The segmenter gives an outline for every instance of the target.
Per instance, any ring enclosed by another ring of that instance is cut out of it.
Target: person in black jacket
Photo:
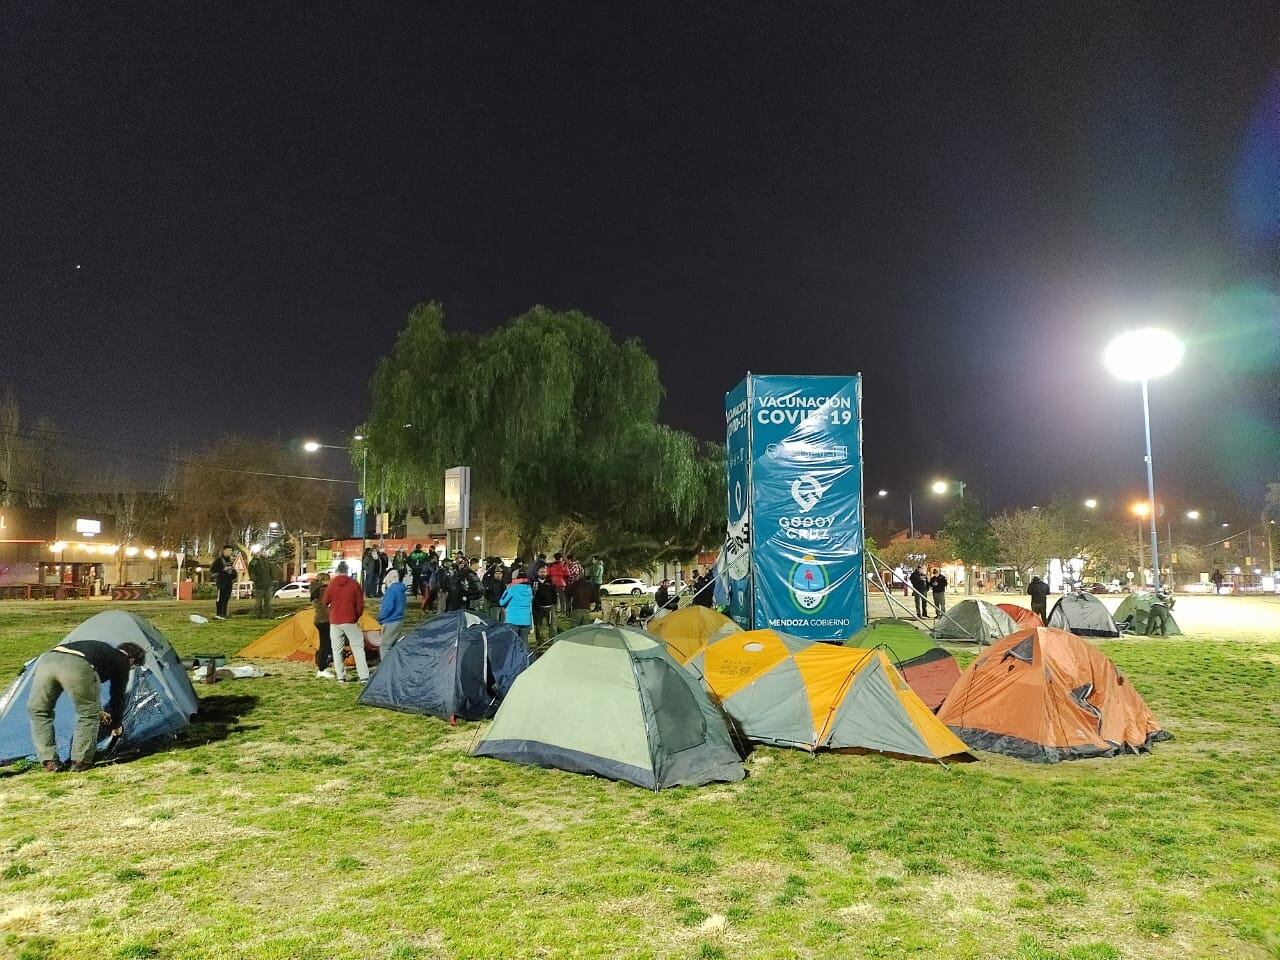
[[[1030,580],[1027,591],[1030,598],[1030,605],[1033,612],[1039,615],[1042,621],[1046,623],[1048,619],[1047,606],[1047,599],[1049,592],[1049,585],[1036,574]]]
[[[945,593],[949,580],[935,567],[932,576],[928,581],[928,585],[931,591],[935,610],[935,617],[940,617],[946,610]]]
[[[220,620],[227,620],[229,603],[232,588],[238,577],[234,564],[233,548],[229,545],[224,545],[219,555],[211,565],[210,572],[217,587],[217,599],[215,619]]]
[[[916,566],[909,576],[909,582],[915,601],[916,616],[923,619],[927,614],[927,607],[926,592],[929,587],[929,581],[925,576],[920,567]]]
[[[445,611],[452,611],[471,608],[472,603],[480,599],[482,595],[482,587],[479,579],[470,566],[469,560],[465,557],[459,557],[455,563],[453,574],[448,580]]]
[[[544,565],[539,571],[537,580],[533,587],[533,600],[535,640],[540,646],[543,642],[545,628],[546,643],[550,643],[558,632],[556,609],[558,596],[554,586],[547,577],[547,570]]]
[[[48,772],[60,772],[64,767],[57,755],[54,719],[57,700],[65,691],[75,707],[77,718],[70,754],[70,769],[77,773],[93,767],[100,728],[105,726],[116,736],[122,735],[124,699],[132,667],[145,663],[145,650],[137,644],[123,642],[118,648],[98,640],[82,640],[59,645],[39,657],[34,669],[28,701],[28,711],[32,738],[39,761]],[[101,709],[101,682],[109,683],[109,697],[106,710]]]

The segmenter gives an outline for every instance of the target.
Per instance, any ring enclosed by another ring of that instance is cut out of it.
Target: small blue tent
[[[198,698],[181,662],[166,638],[150,622],[123,610],[107,610],[88,619],[71,631],[62,642],[96,639],[115,646],[133,641],[147,651],[145,663],[132,671],[125,700],[123,723],[124,733],[120,741],[112,745],[110,731],[103,730],[98,750],[111,749],[114,754],[131,751],[157,740],[173,735],[186,726],[198,710]],[[34,756],[27,706],[35,659],[27,663],[15,681],[0,696],[0,764]],[[55,728],[60,755],[68,754],[75,723],[74,707],[65,695],[56,703]],[[109,688],[103,683],[102,700],[105,707]]]
[[[531,658],[527,645],[510,625],[488,621],[470,611],[454,611],[422,622],[400,640],[381,663],[359,699],[361,704],[449,719],[479,720],[491,715],[518,675],[528,667]]]

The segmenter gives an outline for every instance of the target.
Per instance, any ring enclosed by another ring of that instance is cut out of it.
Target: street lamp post
[[[1123,333],[1111,341],[1104,352],[1104,363],[1111,373],[1121,379],[1140,380],[1142,392],[1150,532],[1150,541],[1154,588],[1158,591],[1161,587],[1151,440],[1148,380],[1170,373],[1181,361],[1185,348],[1180,340],[1167,331],[1156,328],[1144,328]]]
[[[908,490],[909,526],[909,539],[915,539],[913,499],[913,495],[912,491]],[[877,493],[878,497],[883,498],[889,496],[889,491],[885,489],[880,489]]]
[[[944,495],[954,488],[957,489],[959,498],[963,501],[966,483],[962,481],[949,481],[938,479],[931,485],[931,489],[934,494],[940,496]],[[973,566],[966,564],[965,569],[966,595],[973,595]]]
[[[367,473],[368,447],[363,442],[366,438],[361,434],[356,434],[352,439],[362,443],[362,465],[360,490],[363,510],[361,561],[362,565],[368,544],[367,531],[367,509],[368,505],[367,488]],[[322,449],[332,449],[350,452],[351,447],[347,445],[337,445],[325,444],[314,441],[307,441],[302,445],[305,451],[311,453],[317,452]]]

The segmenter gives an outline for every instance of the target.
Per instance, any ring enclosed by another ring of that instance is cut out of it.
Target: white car
[[[274,594],[274,599],[310,599],[310,589],[308,583],[296,582],[291,582],[277,589]]]
[[[618,578],[602,585],[601,592],[603,596],[629,596],[638,597],[645,594],[655,594],[657,589],[655,586],[646,585],[642,580],[635,578]]]

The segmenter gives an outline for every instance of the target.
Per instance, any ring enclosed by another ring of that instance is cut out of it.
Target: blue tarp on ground
[[[109,610],[91,617],[68,634],[62,642],[95,639],[116,646],[126,642],[137,643],[147,651],[146,663],[132,671],[125,701],[123,723],[124,735],[114,748],[116,752],[132,749],[174,734],[186,726],[198,710],[198,699],[185,670],[176,653],[163,635],[149,622],[134,614],[120,610]],[[27,706],[35,659],[26,664],[17,679],[0,696],[0,763],[34,757]],[[55,715],[55,728],[60,757],[68,755],[75,722],[75,711],[68,697],[58,699]],[[98,746],[101,751],[111,745],[110,731],[104,730]],[[108,687],[103,683],[102,702],[105,707],[108,700]]]
[[[360,704],[451,719],[479,720],[491,715],[518,675],[531,663],[528,646],[509,625],[491,622],[468,611],[455,611],[424,621],[403,637],[383,660],[359,699]]]

